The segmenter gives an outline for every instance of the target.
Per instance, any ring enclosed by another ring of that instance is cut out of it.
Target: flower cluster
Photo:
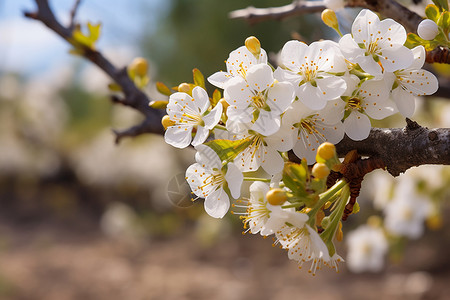
[[[333,240],[342,238],[341,219],[350,194],[348,183],[342,180],[330,187],[326,185],[328,173],[340,164],[333,145],[341,141],[345,134],[353,140],[362,140],[368,137],[371,127],[371,119],[382,119],[397,112],[409,117],[414,113],[414,96],[433,94],[437,89],[437,78],[422,68],[426,54],[423,47],[405,48],[406,32],[401,25],[390,19],[381,21],[372,11],[364,10],[356,17],[351,33],[344,35],[338,43],[331,41],[314,42],[309,45],[298,41],[287,41],[279,55],[278,67],[274,69],[268,62],[267,54],[255,37],[248,38],[243,46],[231,52],[226,62],[226,71],[217,72],[208,78],[209,83],[223,90],[223,98],[217,89],[212,98],[208,98],[203,79],[197,79],[198,84],[183,84],[170,96],[166,118],[162,120],[166,128],[165,141],[175,147],[182,148],[192,145],[197,150],[196,163],[187,168],[186,179],[195,195],[204,199],[205,210],[211,217],[222,218],[228,211],[232,201],[235,208],[234,213],[240,214],[249,233],[275,236],[275,244],[288,251],[288,257],[301,265],[310,260],[313,275],[323,264],[337,269],[337,262],[342,260],[336,252]],[[250,198],[239,201],[243,180],[255,181],[250,187]],[[297,164],[289,162],[287,152],[292,151],[303,163]],[[261,171],[265,171],[263,178],[249,177],[249,172]],[[316,162],[314,168],[307,167]]]

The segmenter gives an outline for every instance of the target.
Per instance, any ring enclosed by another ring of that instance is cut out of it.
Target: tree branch
[[[230,13],[229,17],[233,19],[245,19],[252,24],[268,20],[279,20],[284,18],[322,11],[326,8],[323,1],[299,1],[297,0],[287,5],[279,7],[261,8],[256,8],[251,6],[244,9],[237,10]],[[378,12],[384,16],[395,20],[404,25],[408,32],[416,32],[418,24],[422,21],[421,17],[395,1],[391,0],[382,0],[378,1],[370,0],[346,0],[346,7],[358,7],[367,8]]]
[[[124,94],[124,98],[119,101],[120,103],[131,107],[139,111],[145,116],[146,120],[141,124],[129,129],[130,131],[144,133],[154,133],[161,134],[165,131],[161,123],[161,118],[166,113],[162,110],[154,109],[148,106],[150,99],[138,88],[128,76],[126,68],[119,69],[110,62],[101,52],[85,47],[82,55],[101,69],[114,81],[120,85]],[[48,0],[35,0],[38,8],[36,12],[25,12],[24,16],[40,21],[57,34],[71,44],[73,44],[72,35],[73,28],[63,26],[56,18],[48,3]],[[129,136],[128,129],[117,135],[116,142],[125,136]],[[136,134],[132,134],[134,137]]]
[[[426,164],[433,164],[450,165],[450,128],[429,129],[421,126],[415,122],[407,119],[407,126],[404,128],[392,128],[388,129],[376,128],[372,128],[369,137],[362,141],[354,141],[346,137],[339,143],[336,146],[339,156],[343,156],[353,149],[357,149],[358,153],[363,156],[378,157],[384,162],[388,172],[393,176],[397,176],[411,167]]]
[[[293,16],[296,16],[310,13],[321,12],[326,8],[323,1],[316,1],[312,2],[308,1],[295,1],[292,3],[284,6],[278,7],[261,8],[257,8],[250,6],[244,9],[233,11],[229,13],[229,18],[234,19],[246,19],[249,23],[253,24],[268,20],[278,20]]]

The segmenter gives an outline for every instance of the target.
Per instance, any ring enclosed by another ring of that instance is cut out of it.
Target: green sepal
[[[194,84],[195,86],[199,86],[205,89],[205,80],[203,75],[200,71],[199,69],[195,68],[193,70],[193,76]]]
[[[432,4],[428,4],[425,9],[425,13],[428,19],[429,19],[437,23],[438,17],[439,19],[440,13],[439,9],[436,5]]]
[[[207,146],[214,150],[221,160],[222,161],[230,162],[234,160],[238,154],[247,148],[251,143],[253,139],[250,138],[243,139],[234,141],[222,139],[217,139],[209,142],[203,143]]]
[[[437,25],[443,29],[445,33],[447,33],[450,27],[450,12],[448,11],[444,11],[439,17],[436,23],[437,23]],[[444,38],[446,41],[445,37]]]
[[[309,179],[308,173],[309,173],[307,168],[300,164],[290,162],[286,162],[284,167],[282,176],[284,184],[291,190],[295,197],[299,197],[304,198],[309,194],[306,192],[306,181],[308,177]]]
[[[171,89],[164,84],[165,83],[160,82],[156,82],[156,87],[158,92],[169,97],[172,93]]]
[[[164,100],[158,100],[160,101],[156,100],[158,101],[151,101],[149,104],[149,106],[155,109],[166,109],[167,106],[169,102]]]

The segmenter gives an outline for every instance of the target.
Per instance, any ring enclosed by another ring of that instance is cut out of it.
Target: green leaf
[[[425,13],[428,19],[432,20],[435,22],[437,22],[438,18],[439,18],[440,14],[439,8],[435,5],[433,4],[429,4],[425,9]]]
[[[409,33],[407,39],[406,43],[405,41],[405,46],[411,49],[415,47],[420,45],[424,46],[427,51],[428,51],[432,50],[438,46],[439,46],[439,42],[436,39],[438,38],[435,38],[435,40],[428,41],[421,38],[417,35],[413,33]]]
[[[450,25],[450,12],[448,11],[444,11],[440,16],[437,22],[437,25],[443,29],[446,33],[449,29]]]
[[[212,96],[211,103],[214,108],[220,100],[222,98],[221,93],[218,89],[215,89]]]
[[[195,86],[199,86],[203,88],[205,88],[205,80],[203,75],[200,71],[200,70],[196,68],[194,69],[193,70],[193,77]]]
[[[308,195],[306,191],[306,182],[308,175],[307,169],[303,168],[305,167],[300,164],[292,163],[286,163],[284,167],[282,176],[284,184],[292,191],[295,196],[300,197],[304,197]]]
[[[440,11],[445,11],[443,10],[447,11],[449,10],[448,1],[446,0],[433,0],[433,2],[438,8],[439,6]]]
[[[248,138],[234,141],[222,139],[212,140],[214,141],[206,142],[205,144],[214,150],[222,161],[230,162],[234,160],[238,154],[248,147],[249,147],[253,140],[253,138]]]
[[[149,106],[155,109],[166,109],[167,106],[169,102],[164,100],[160,100],[158,101],[151,101],[149,104]]]
[[[72,35],[75,45],[73,46],[77,47],[76,43],[77,44],[87,47],[91,49],[95,49],[95,44],[98,39],[99,39],[100,35],[101,24],[94,25],[89,22],[88,21],[87,27],[88,25],[88,34],[86,35],[82,32],[80,28],[76,28],[73,32]]]
[[[115,83],[112,83],[108,84],[108,87],[110,91],[117,92],[121,92],[122,90],[121,86],[119,84]]]
[[[171,89],[164,84],[165,83],[160,82],[156,82],[156,87],[158,92],[169,97],[172,93]]]

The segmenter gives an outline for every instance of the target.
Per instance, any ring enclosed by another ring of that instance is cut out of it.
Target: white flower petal
[[[280,154],[274,149],[267,147],[266,148],[267,153],[264,156],[264,158],[261,164],[262,168],[270,175],[273,175],[278,173],[282,171],[284,166],[284,161]]]
[[[195,156],[196,161],[204,168],[206,167],[212,170],[214,169],[218,171],[222,168],[222,163],[219,157],[215,151],[211,148],[205,145],[201,144],[194,147],[196,148],[197,152]]]
[[[210,129],[214,128],[218,123],[219,122],[222,115],[223,109],[223,107],[221,103],[217,103],[217,105],[206,115],[202,117],[203,120],[205,124],[205,128]]]
[[[207,78],[208,82],[217,87],[223,89],[231,77],[227,72],[220,71],[213,74]]]
[[[296,88],[296,94],[300,101],[304,104],[309,108],[313,110],[319,110],[323,109],[326,105],[327,101],[322,98],[321,97],[320,92],[317,88],[313,86],[308,82]]]
[[[197,131],[194,138],[192,142],[192,144],[194,147],[199,145],[202,144],[203,144],[209,135],[209,129],[206,128],[202,126],[198,125],[197,127]]]
[[[249,83],[249,88],[258,91],[263,91],[270,87],[274,81],[273,74],[271,67],[265,64],[260,64],[250,68],[247,74],[246,78],[248,85]]]
[[[229,104],[237,107],[243,109],[247,107],[251,104],[253,95],[252,90],[248,86],[247,82],[243,78],[239,77],[234,77],[228,82],[226,87],[224,91],[224,97]]]
[[[357,16],[354,21],[352,25],[352,33],[353,37],[357,43],[364,43],[364,41],[369,41],[371,37],[370,34],[374,32],[372,32],[373,28],[378,28],[380,25],[380,21],[377,15],[371,11],[367,9],[363,9]]]
[[[230,206],[230,203],[229,198],[225,191],[221,188],[218,188],[217,190],[213,192],[205,198],[204,207],[205,207],[205,211],[211,216],[215,218],[223,218],[226,213],[227,213]]]
[[[183,148],[187,147],[191,143],[192,137],[192,132],[193,126],[191,125],[187,125],[179,124],[181,125],[177,125],[168,127],[166,131],[164,136],[166,143],[167,143],[177,148]]]
[[[264,110],[261,110],[259,115],[255,122],[251,128],[252,129],[265,136],[268,136],[273,134],[277,132],[280,128],[281,124],[280,117],[278,116],[273,116],[271,113]]]
[[[356,111],[352,111],[352,112],[344,121],[344,127],[346,135],[353,140],[357,141],[366,139],[369,135],[371,127],[371,124],[369,119],[367,116]]]
[[[422,68],[425,61],[426,55],[426,54],[425,50],[423,46],[418,46],[410,50],[412,51],[414,56],[414,60],[409,69],[413,69],[418,70]]]
[[[240,196],[241,187],[243,182],[243,175],[241,171],[233,164],[229,164],[227,165],[228,169],[225,178],[228,184],[228,187],[231,193],[231,196],[235,199],[239,198]]]
[[[342,53],[346,58],[352,62],[355,62],[356,59],[361,56],[364,56],[364,49],[361,49],[352,37],[351,34],[346,34],[340,39],[339,44]]]
[[[291,70],[297,70],[300,66],[304,60],[303,57],[308,48],[306,44],[295,40],[291,40],[286,43],[283,47],[280,54],[281,65],[283,65],[287,68]]]
[[[403,46],[399,48],[391,50],[392,49],[383,49],[382,55],[380,55],[380,61],[383,67],[386,72],[393,72],[397,70],[408,68],[412,64],[414,57],[412,51]]]
[[[318,79],[316,80],[318,88],[320,89],[321,98],[327,100],[332,100],[337,98],[341,96],[346,90],[346,83],[344,79],[340,77],[334,76],[329,76],[331,77],[326,77],[322,79]]]
[[[271,109],[272,113],[275,113],[279,115],[283,113],[287,109],[294,99],[294,88],[291,83],[287,82],[278,82],[273,85],[268,91],[266,103],[268,104]]]
[[[382,75],[382,69],[380,65],[376,62],[375,61],[372,56],[368,55],[370,56],[361,56],[356,59],[355,58],[355,62],[359,64],[362,69],[366,72],[372,75]]]
[[[411,118],[414,113],[415,109],[415,100],[413,95],[407,91],[403,90],[401,86],[398,87],[392,91],[392,97],[400,113],[405,117]]]

